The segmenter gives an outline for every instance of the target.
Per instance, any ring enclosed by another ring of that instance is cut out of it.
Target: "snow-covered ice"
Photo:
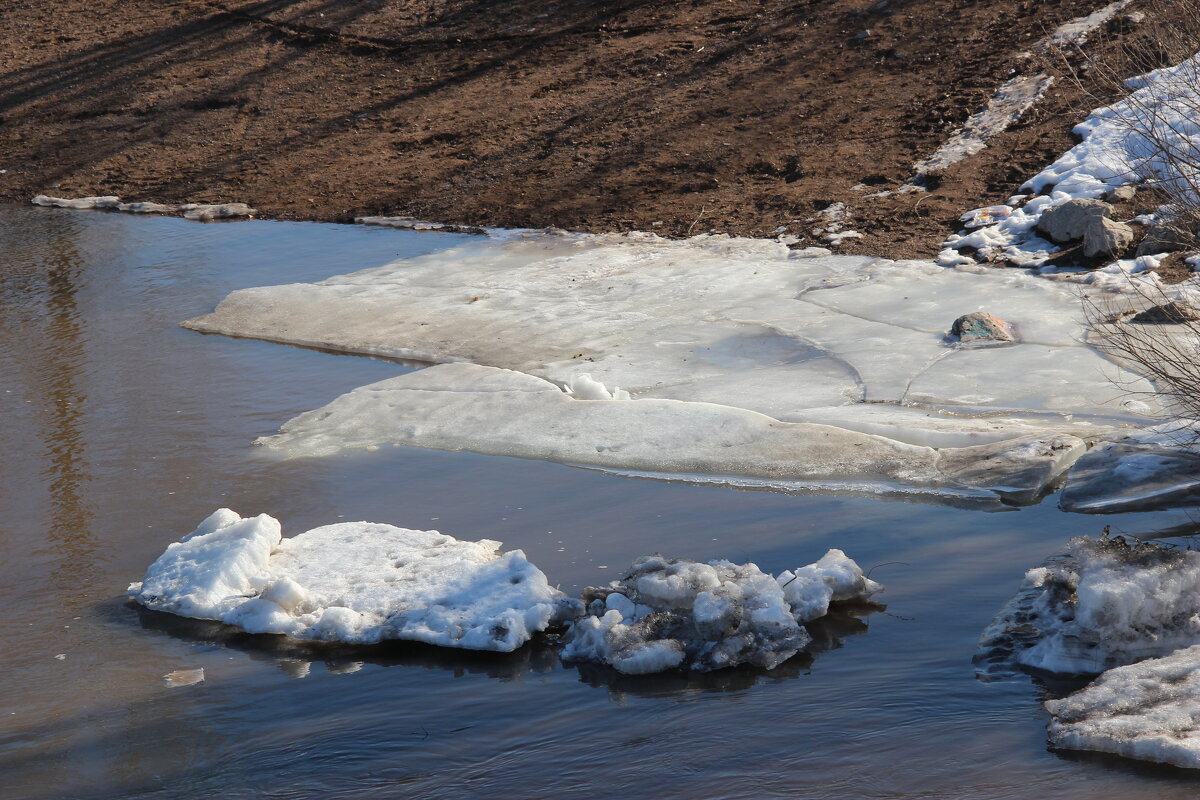
[[[1093,674],[1200,643],[1200,552],[1124,540],[1077,538],[1070,541],[1066,554],[1027,572],[1023,586],[982,635],[977,661],[985,674],[1002,668],[1005,662],[1058,673]]]
[[[1051,745],[1063,749],[1100,751],[1135,759],[1164,763],[1186,768],[1200,768],[1200,646],[1192,646],[1167,656],[1109,670],[1090,685],[1065,698],[1046,702],[1045,706],[1052,716],[1047,729]]]
[[[926,262],[795,254],[782,242],[706,236],[678,243],[647,234],[597,236],[524,232],[500,239],[483,237],[436,253],[321,281],[234,291],[212,313],[184,324],[195,329],[351,352],[438,362],[471,362],[496,372],[428,371],[433,384],[454,376],[454,388],[421,386],[420,376],[385,382],[336,400],[326,411],[296,419],[270,444],[308,455],[389,442],[562,460],[626,470],[662,470],[834,481],[840,478],[929,486],[944,483],[933,448],[1081,435],[1094,438],[1126,423],[1143,424],[1156,408],[1113,389],[1113,380],[1152,396],[1150,384],[1102,358],[1083,342],[1084,320],[1077,289],[1008,270],[972,274]],[[1016,329],[1018,343],[986,349],[962,348],[945,336],[955,318],[978,309],[998,315]],[[627,408],[570,404],[570,399],[604,400],[609,396],[632,398]],[[779,422],[824,423],[835,428],[788,427]]]
[[[584,595],[587,614],[571,624],[562,656],[566,661],[593,661],[610,665],[624,674],[645,674],[672,669],[713,670],[745,664],[771,669],[788,660],[812,641],[802,626],[827,614],[831,602],[868,598],[883,587],[864,576],[862,570],[840,550],[831,550],[818,562],[773,578],[751,563],[739,565],[726,561],[698,562],[654,556],[640,557],[624,575],[603,588],[589,588]]]
[[[552,623],[574,616],[578,604],[565,598],[519,550],[499,554],[496,540],[460,541],[435,531],[418,531],[369,522],[338,523],[283,539],[279,522],[266,514],[244,519],[229,509],[220,509],[204,520],[196,530],[174,543],[150,566],[142,582],[130,585],[130,597],[149,608],[194,618],[217,620],[250,632],[281,634],[295,638],[363,644],[394,638],[475,650],[512,651]]]

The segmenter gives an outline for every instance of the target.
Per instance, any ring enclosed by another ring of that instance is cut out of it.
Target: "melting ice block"
[[[1058,673],[1092,674],[1200,643],[1200,552],[1171,549],[1147,543],[1129,544],[1123,540],[1076,538],[1070,542],[1066,555],[1027,573],[1023,586],[983,634],[977,664],[998,667],[1002,661]]]
[[[283,634],[294,638],[362,644],[394,638],[476,650],[512,651],[552,623],[572,614],[577,605],[548,584],[545,576],[517,550],[500,554],[498,541],[460,541],[435,531],[415,531],[383,524],[359,522],[322,526],[290,538],[282,538],[279,522],[265,514],[245,519],[223,508],[204,520],[196,530],[172,545],[151,566],[142,582],[130,585],[130,596],[146,607],[194,618],[218,620],[253,633]]]
[[[723,560],[702,563],[656,555],[639,558],[626,574],[606,587],[585,589],[586,615],[571,625],[563,659],[606,663],[624,674],[645,674],[678,668],[713,670],[747,663],[771,670],[812,642],[802,625],[825,615],[831,602],[866,598],[883,588],[863,575],[862,570],[840,550],[830,550],[819,562],[773,578],[751,563],[739,565]]]
[[[878,489],[909,487],[950,495],[984,497],[1000,494],[1019,503],[1035,496],[1085,450],[1082,440],[1070,435],[1042,436],[940,451],[843,428],[807,422],[786,423],[752,411],[722,405],[666,399],[580,400],[545,380],[523,373],[463,363],[435,366],[359,388],[283,424],[280,434],[258,442],[292,456],[324,456],[346,449],[396,444],[591,465],[614,469],[674,474],[734,475],[813,486],[832,484]]]
[[[1200,646],[1192,646],[1167,656],[1109,670],[1087,687],[1063,699],[1048,701],[1045,705],[1053,717],[1047,727],[1052,746],[1064,749],[1097,751],[1188,768],[1200,768]]]

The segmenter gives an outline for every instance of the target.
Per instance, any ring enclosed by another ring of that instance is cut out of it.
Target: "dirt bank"
[[[846,202],[863,239],[848,241],[842,251],[928,256],[965,208],[1002,199],[1071,143],[1068,132],[1085,100],[1062,81],[1022,124],[955,169],[930,194],[868,199],[859,183],[878,189],[897,185],[1023,62],[1016,55],[1061,22],[1104,6],[1108,0],[782,0],[521,0],[503,4],[470,0],[10,0],[0,12],[0,170],[0,198],[23,202],[40,192],[69,196],[105,194],[162,202],[240,200],[278,217],[341,220],[364,214],[402,214],[458,223],[602,230],[651,229],[671,236],[714,230],[762,237],[784,225],[801,234],[813,227],[800,222],[833,201]]]

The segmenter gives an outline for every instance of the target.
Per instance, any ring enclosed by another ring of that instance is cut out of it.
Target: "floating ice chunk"
[[[167,687],[172,688],[184,687],[205,682],[205,673],[203,668],[191,669],[175,670],[163,676],[164,683]]]
[[[841,550],[832,548],[818,561],[795,570],[782,572],[776,579],[783,591],[794,617],[801,623],[813,621],[828,613],[830,603],[861,599],[866,599],[882,590],[882,585],[866,577],[860,567]]]
[[[585,589],[586,615],[572,624],[562,656],[564,660],[593,661],[608,664],[624,674],[645,674],[678,668],[708,671],[749,663],[770,670],[789,659],[812,641],[801,625],[825,615],[832,600],[865,599],[883,587],[865,578],[860,568],[841,551],[831,550],[818,563],[772,578],[753,564],[737,565],[727,561],[697,562],[653,556],[639,558],[627,573],[607,587]]]
[[[1082,537],[1071,540],[1067,554],[1027,573],[1023,587],[983,634],[977,662],[996,664],[1003,661],[1058,673],[1095,673],[1200,643],[1200,553],[1142,543],[1131,545],[1120,539],[1095,540]]]
[[[1167,656],[1109,670],[1090,685],[1063,699],[1047,701],[1045,705],[1053,717],[1048,726],[1050,744],[1056,748],[1105,752],[1135,759],[1164,763],[1186,768],[1200,768],[1200,646],[1192,646]]]
[[[400,639],[478,650],[512,651],[553,622],[570,615],[575,609],[517,549],[500,555],[496,541],[463,542],[437,532],[409,530],[383,524],[361,522],[327,525],[283,540],[278,522],[265,514],[246,519],[222,508],[181,541],[173,544],[151,566],[142,582],[130,586],[131,597],[146,607],[194,618],[218,620],[253,633],[274,633],[302,639],[366,643]]]

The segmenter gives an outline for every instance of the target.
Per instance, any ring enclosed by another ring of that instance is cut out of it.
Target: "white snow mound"
[[[865,577],[859,567],[840,550],[830,550],[819,562],[773,578],[751,563],[740,565],[721,560],[703,563],[654,555],[639,558],[626,574],[606,587],[585,589],[586,615],[572,624],[562,656],[566,661],[590,661],[608,664],[624,674],[645,674],[679,668],[706,671],[747,664],[772,670],[812,642],[802,625],[827,614],[830,602],[867,598],[883,587]]]
[[[519,549],[501,554],[497,540],[461,541],[435,531],[415,531],[378,523],[356,522],[322,526],[290,538],[282,538],[279,522],[266,514],[244,519],[228,509],[220,509],[202,522],[195,531],[172,545],[151,565],[142,582],[129,586],[130,597],[149,608],[195,618],[217,620],[254,633],[283,634],[294,638],[364,644],[393,638],[475,650],[512,651],[552,623],[570,615],[578,604],[565,599]]]
[[[1173,549],[1147,543],[1130,544],[1119,538],[1098,540],[1080,536],[1070,542],[1065,556],[1027,572],[1023,588],[982,635],[980,660],[989,661],[999,652],[1013,663],[1057,673],[1093,674],[1200,643],[1200,552]]]
[[[1046,702],[1045,706],[1053,717],[1048,726],[1049,739],[1054,748],[1099,751],[1136,759],[1164,763],[1186,768],[1200,768],[1200,646],[1192,646],[1167,656],[1109,670],[1090,685],[1066,698]]]

